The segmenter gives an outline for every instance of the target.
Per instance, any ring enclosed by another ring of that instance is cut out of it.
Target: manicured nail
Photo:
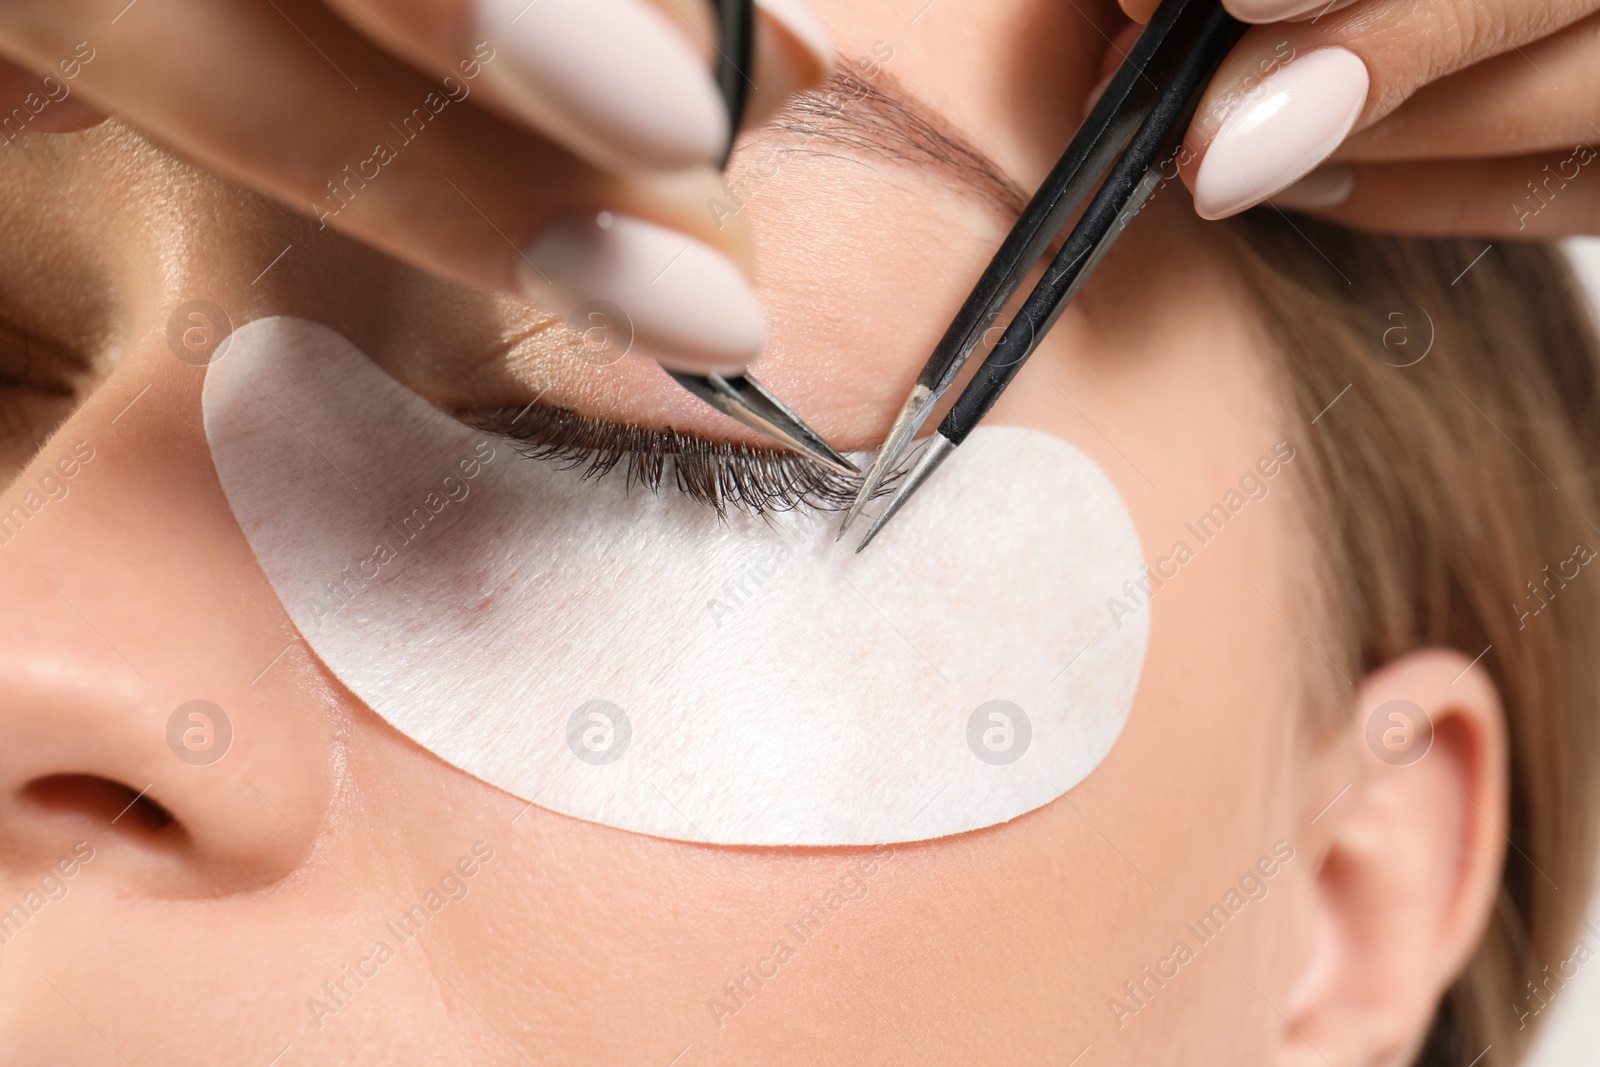
[[[1231,0],[1225,6],[1236,18],[1248,23],[1263,23],[1318,18],[1349,6],[1358,0]]]
[[[1279,208],[1296,211],[1316,211],[1335,207],[1347,200],[1355,187],[1354,169],[1348,164],[1326,164],[1271,197],[1271,203]]]
[[[624,172],[672,170],[719,161],[729,138],[727,113],[705,58],[694,49],[685,31],[645,0],[479,0],[477,29],[499,56],[483,70],[505,102],[541,131],[602,168]]]
[[[1300,56],[1261,82],[1225,121],[1207,149],[1195,179],[1195,209],[1205,219],[1221,219],[1262,202],[1297,181],[1320,164],[1344,139],[1363,110],[1370,80],[1362,59],[1343,47],[1324,47]]]
[[[829,32],[819,18],[803,0],[755,0],[757,7],[786,31],[806,51],[817,66],[819,74],[825,76],[835,66],[835,53]]]
[[[737,265],[714,248],[677,230],[630,216],[602,212],[592,216],[563,219],[544,229],[524,250],[518,270],[524,293],[549,310],[566,317],[587,303],[604,302],[622,311],[640,348],[667,366],[686,372],[736,374],[759,356],[766,342],[765,320],[754,292]]]

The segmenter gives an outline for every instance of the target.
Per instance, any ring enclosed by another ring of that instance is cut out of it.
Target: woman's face
[[[1295,836],[1340,784],[1310,770],[1296,738],[1308,644],[1294,463],[1262,480],[1256,463],[1308,429],[1281,425],[1263,345],[1229,275],[1205,248],[1180,189],[1162,190],[995,411],[993,421],[1055,434],[1095,459],[1125,500],[1152,565],[1231,489],[1251,499],[1149,604],[1150,643],[1130,717],[1109,757],[1061,798],[1010,822],[963,835],[878,849],[720,848],[647,837],[555,814],[486,785],[423,751],[356,700],[304,645],[258,566],[221,490],[201,421],[204,372],[171,340],[198,300],[237,325],[275,314],[327,323],[428,399],[459,408],[525,404],[542,390],[590,413],[743,440],[740,429],[690,402],[644,359],[597,367],[513,301],[457,290],[345,241],[108,125],[82,134],[21,137],[0,148],[3,310],[8,321],[4,510],[23,503],[27,521],[0,545],[0,1041],[17,1063],[247,1063],[373,1060],[560,1063],[1152,1063],[1265,1062],[1307,947],[1300,933],[1320,843]],[[863,110],[853,106],[815,131],[763,131],[740,151],[731,204],[753,226],[772,342],[760,376],[842,448],[874,446],[920,365],[1007,228],[1015,189],[1033,189],[1080,117],[1107,40],[1074,6],[1019,0],[973,6],[843,1],[817,4],[868,86],[920,113],[992,165],[934,165],[843,144]],[[210,700],[232,726],[226,758],[199,765],[167,741],[175,708]],[[914,144],[916,133],[880,107],[872,139]],[[1227,930],[1203,941],[1191,929],[1232,893]],[[1104,2],[1087,10],[1109,34],[1117,22]]]

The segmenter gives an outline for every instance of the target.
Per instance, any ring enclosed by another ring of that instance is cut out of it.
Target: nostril
[[[183,828],[170,811],[144,791],[104,777],[84,774],[57,774],[31,780],[22,790],[22,798],[46,814],[76,818],[144,836],[165,837],[183,833]]]

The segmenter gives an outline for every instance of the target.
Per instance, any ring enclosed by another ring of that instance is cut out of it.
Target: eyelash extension
[[[851,505],[860,480],[823,467],[800,455],[738,443],[711,441],[671,429],[657,430],[581,415],[567,409],[534,404],[527,407],[455,414],[466,425],[509,439],[519,453],[531,459],[559,461],[565,469],[578,469],[584,479],[600,479],[621,469],[630,490],[635,484],[655,493],[666,483],[724,517],[730,510],[764,514],[807,506],[826,511],[844,511]],[[887,481],[876,496],[893,490]]]

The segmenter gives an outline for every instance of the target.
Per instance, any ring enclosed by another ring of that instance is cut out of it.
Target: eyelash
[[[669,483],[694,501],[725,516],[730,510],[764,514],[807,506],[826,511],[842,511],[850,506],[860,482],[797,455],[738,443],[716,442],[670,429],[655,430],[582,415],[569,410],[536,404],[526,407],[456,414],[467,425],[509,439],[520,454],[532,459],[560,462],[564,469],[579,469],[584,479],[599,479],[622,469],[630,490],[635,484],[654,492]],[[890,483],[880,488],[880,494],[892,490]]]

